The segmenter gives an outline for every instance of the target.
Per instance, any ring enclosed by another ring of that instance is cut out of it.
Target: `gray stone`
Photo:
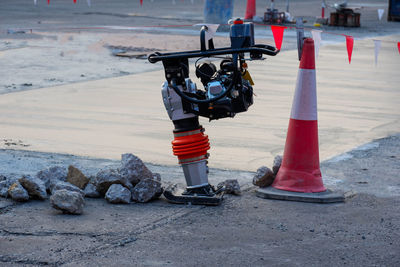
[[[275,157],[273,162],[273,166],[272,169],[275,176],[276,176],[276,175],[278,172],[282,162],[282,156],[278,155],[276,156]]]
[[[225,190],[224,190],[226,194],[240,195],[241,193],[240,185],[236,179],[228,179],[223,182],[219,183],[217,187],[219,188],[223,186],[225,186]]]
[[[130,190],[123,186],[119,184],[115,184],[111,185],[106,193],[105,197],[108,202],[116,204],[119,203],[127,204],[129,203],[131,198],[131,194]]]
[[[128,153],[122,155],[121,164],[121,166],[119,170],[121,175],[134,185],[135,185],[141,181],[141,180],[151,178],[149,179],[154,179],[153,176],[152,172],[147,168],[140,158],[137,157],[132,154]]]
[[[58,166],[54,166],[44,170],[40,171],[36,174],[36,177],[43,181],[45,184],[47,190],[50,190],[50,188],[52,184],[57,182],[58,181],[66,181],[67,177],[67,169],[63,167]]]
[[[6,176],[2,175],[0,175],[0,182],[3,181],[5,181],[7,179]]]
[[[272,184],[274,180],[275,176],[272,170],[265,166],[263,166],[258,169],[256,174],[253,178],[253,184],[260,187],[266,187]]]
[[[94,184],[90,183],[88,183],[84,190],[84,195],[85,197],[94,198],[100,198],[101,196],[99,192],[97,192],[96,187]]]
[[[62,189],[54,192],[54,193],[50,198],[50,202],[53,208],[63,211],[63,213],[74,214],[82,214],[83,211],[84,201],[83,195],[77,192],[65,190],[66,189]]]
[[[22,186],[19,182],[16,182],[10,186],[8,190],[8,194],[13,200],[21,202],[24,202],[29,200],[29,195],[28,193]]]
[[[4,198],[8,197],[8,190],[10,186],[16,182],[18,182],[19,183],[17,178],[12,178],[8,177],[10,178],[6,178],[6,180],[0,181],[0,197],[4,197]]]
[[[80,188],[80,189],[84,189],[89,182],[89,178],[88,178],[77,168],[71,165],[70,165],[68,169],[67,180],[66,178],[67,182],[68,182]]]
[[[79,193],[80,194],[83,196],[84,196],[84,194],[83,190],[82,190],[76,186],[68,182],[60,181],[55,182],[57,183],[52,184],[50,190],[51,194],[54,194],[56,191],[61,190],[66,190]]]
[[[2,183],[6,181],[2,181],[1,183],[0,181],[0,197],[7,198],[8,196],[8,190],[9,186],[6,186]]]
[[[8,190],[11,185],[16,182],[16,179],[10,180],[12,179],[8,179],[6,180],[0,181],[0,197],[7,198],[8,196]]]
[[[45,184],[43,181],[35,177],[33,177],[29,175],[24,175],[26,176],[23,176],[18,180],[23,187],[28,191],[29,195],[33,198],[41,199],[42,200],[47,198],[47,194]]]
[[[126,177],[120,175],[120,174],[117,170],[111,169],[107,169],[109,170],[103,170],[96,174],[96,190],[101,194],[99,195],[104,196],[108,189],[112,184],[120,184],[131,190],[133,188],[132,184],[128,181]]]
[[[132,191],[132,200],[139,202],[144,203],[157,198],[162,194],[163,190],[162,186],[161,188],[161,183],[152,179],[144,179],[137,184]]]

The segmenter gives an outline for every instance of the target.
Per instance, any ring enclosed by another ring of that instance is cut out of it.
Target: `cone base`
[[[308,193],[294,192],[281,190],[271,187],[265,188],[259,188],[256,192],[256,196],[261,198],[281,200],[296,201],[300,202],[319,203],[331,203],[344,202],[345,198],[344,194],[340,193],[332,192],[331,190],[327,190],[323,192],[315,193]]]
[[[323,184],[321,173],[319,168],[305,171],[295,170],[289,168],[281,167],[272,185],[274,188],[282,190],[289,191],[305,193],[315,193],[327,191]]]

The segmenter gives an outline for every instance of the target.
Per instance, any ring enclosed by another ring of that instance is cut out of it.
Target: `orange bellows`
[[[247,4],[245,16],[245,19],[252,19],[256,14],[256,0],[247,0]]]
[[[292,107],[282,164],[272,186],[277,189],[296,192],[310,193],[327,191],[323,184],[320,168],[319,159],[318,134],[317,111],[316,83],[314,41],[310,38],[305,38],[300,65]]]
[[[208,136],[203,133],[203,128],[198,128],[200,129],[190,131],[174,133],[174,139],[172,142],[173,154],[177,156],[180,164],[194,162],[206,159],[207,157],[207,152],[210,147]]]

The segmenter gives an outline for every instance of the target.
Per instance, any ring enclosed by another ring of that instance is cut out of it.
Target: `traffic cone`
[[[251,20],[256,14],[256,0],[247,0],[247,4],[245,16],[245,19]]]
[[[259,197],[302,201],[309,202],[339,202],[344,201],[343,195],[333,193],[324,187],[321,174],[319,160],[317,109],[316,84],[314,41],[310,38],[305,38],[304,42],[291,113],[283,158],[281,166],[271,187],[265,189],[261,188],[256,192]]]

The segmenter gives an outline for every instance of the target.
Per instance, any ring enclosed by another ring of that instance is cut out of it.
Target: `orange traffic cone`
[[[308,202],[339,202],[344,201],[343,195],[333,193],[324,187],[321,174],[319,162],[318,134],[317,113],[316,81],[314,47],[314,40],[307,37],[304,41],[302,54],[295,91],[283,158],[281,166],[271,187],[267,188],[262,188],[257,191],[257,195],[261,197],[268,198],[303,201]]]
[[[245,16],[245,19],[251,20],[256,14],[256,0],[247,0],[247,4]]]

